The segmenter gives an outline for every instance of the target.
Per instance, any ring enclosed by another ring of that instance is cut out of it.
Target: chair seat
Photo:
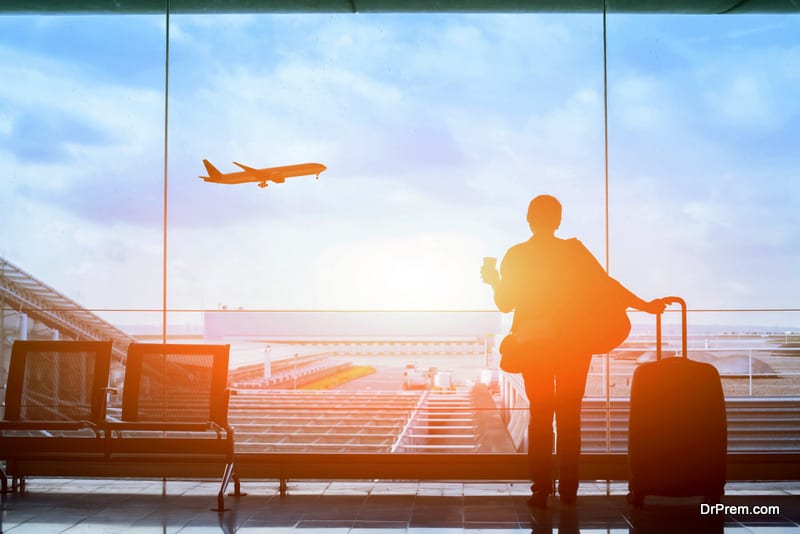
[[[171,431],[194,432],[204,432],[213,431],[218,433],[224,433],[225,429],[213,422],[158,422],[160,421],[134,422],[121,421],[119,422],[109,422],[105,427],[110,431],[114,432],[137,431]]]
[[[96,424],[90,421],[0,421],[0,431],[17,430],[63,431],[74,431],[86,429],[92,430],[99,435],[102,429]]]

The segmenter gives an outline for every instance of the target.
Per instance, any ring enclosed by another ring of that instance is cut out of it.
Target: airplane
[[[236,162],[232,162],[243,170],[242,171],[223,174],[208,161],[204,158],[203,163],[209,176],[200,176],[204,181],[225,184],[235,184],[251,182],[257,182],[259,187],[264,188],[268,186],[267,182],[283,183],[286,178],[310,175],[315,174],[318,181],[320,173],[326,170],[327,166],[317,163],[307,163],[259,169],[253,168]]]

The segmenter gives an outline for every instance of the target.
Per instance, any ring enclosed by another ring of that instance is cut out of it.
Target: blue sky
[[[561,237],[578,236],[604,260],[602,19],[593,15],[460,16],[372,15],[172,16],[170,51],[168,300],[171,307],[334,308],[490,309],[492,298],[477,276],[482,255],[501,256],[509,246],[529,236],[523,217],[530,197],[543,192],[558,195],[565,207]],[[643,298],[679,293],[695,308],[797,308],[800,296],[796,275],[800,267],[800,99],[800,19],[796,16],[609,16],[610,271]],[[91,308],[159,308],[161,301],[161,249],[164,101],[164,19],[156,16],[0,17],[0,78],[13,81],[0,85],[0,224],[4,228],[0,249],[7,258]],[[263,190],[247,185],[225,187],[199,181],[204,157],[226,173],[234,160],[257,167],[317,160],[329,166],[318,182],[302,177]],[[761,316],[758,322],[800,324],[797,315]]]

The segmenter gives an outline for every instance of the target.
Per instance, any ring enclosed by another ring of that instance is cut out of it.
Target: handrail
[[[429,390],[426,390],[421,396],[420,394],[418,401],[409,415],[403,427],[391,448],[391,452],[395,453],[401,445],[403,441],[408,435],[417,417],[429,394]]]

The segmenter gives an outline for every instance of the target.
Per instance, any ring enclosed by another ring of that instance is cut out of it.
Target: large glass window
[[[491,381],[497,358],[494,338],[508,331],[493,308],[491,290],[479,281],[482,256],[502,256],[510,246],[531,237],[524,215],[532,195],[545,192],[559,196],[565,207],[563,234],[580,236],[602,259],[604,235],[602,28],[600,15],[348,15],[172,16],[169,226],[169,300],[171,307],[208,309],[203,332],[214,339],[237,339],[234,361],[258,367],[268,353],[273,362],[270,378],[260,379],[283,389],[333,387],[331,406],[344,405],[354,391],[392,392],[400,400],[377,402],[365,414],[378,421],[394,409],[400,425],[379,424],[374,436],[354,436],[375,423],[349,423],[350,413],[336,417],[321,408],[317,395],[304,397],[316,419],[300,410],[290,428],[305,426],[308,437],[266,438],[277,450],[420,451],[477,450],[473,439],[431,430],[428,406],[437,406],[439,391],[451,397],[452,434],[464,434],[478,416],[468,395],[472,384]],[[208,175],[204,158],[223,174],[242,171],[233,161],[256,168],[310,162],[327,165],[316,181],[314,176],[290,178],[284,183],[221,185],[196,178]],[[300,372],[349,364],[366,377],[340,384],[327,378],[311,384]],[[345,427],[329,444],[308,445],[331,426]],[[451,386],[464,395],[456,403]],[[279,382],[284,374],[298,377]]]
[[[614,276],[645,300],[674,293],[689,302],[689,356],[718,366],[729,401],[798,396],[800,319],[798,286],[800,209],[797,140],[800,126],[798,16],[696,16],[619,14],[611,3],[605,33],[600,8],[594,14],[393,14],[6,16],[0,19],[0,249],[3,260],[2,376],[12,339],[76,336],[52,314],[87,310],[103,338],[231,343],[232,410],[279,414],[270,423],[236,419],[239,451],[480,451],[475,441],[455,436],[488,423],[482,417],[493,409],[509,427],[510,450],[524,450],[527,408],[519,376],[497,374],[497,342],[510,328],[478,276],[483,256],[501,257],[510,246],[531,236],[524,215],[532,196],[553,193],[565,207],[559,237],[579,237]],[[587,386],[585,451],[624,451],[627,402],[634,368],[654,355],[654,319],[632,311],[633,334],[619,350],[594,358]],[[327,166],[302,176],[232,185],[201,178],[310,162]],[[666,354],[680,346],[678,314],[665,315]],[[486,395],[471,396],[477,383]]]

